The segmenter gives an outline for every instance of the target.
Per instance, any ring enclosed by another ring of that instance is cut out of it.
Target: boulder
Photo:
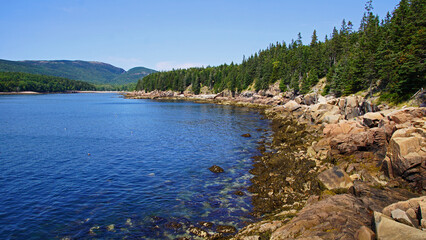
[[[392,218],[397,221],[401,223],[405,224],[409,226],[414,227],[413,223],[412,222],[409,218],[405,212],[400,209],[396,209],[391,212],[391,214]]]
[[[220,173],[224,172],[224,169],[216,165],[214,165],[210,167],[209,170],[214,173]]]
[[[376,239],[375,234],[371,229],[365,226],[360,227],[358,230],[355,234],[354,238],[357,240],[372,240]]]
[[[247,133],[245,134],[240,135],[243,137],[247,137],[247,138],[251,137],[251,134]]]
[[[379,123],[379,121],[383,119],[384,118],[383,115],[377,112],[369,112],[363,115],[363,121],[364,125],[370,128],[374,127],[378,127]]]
[[[284,106],[285,109],[291,112],[292,112],[300,108],[300,104],[299,104],[295,101],[293,100],[291,100],[287,102]]]
[[[390,140],[387,151],[387,155],[390,160],[394,177],[402,176],[406,180],[413,184],[413,186],[419,190],[426,189],[425,183],[426,183],[424,176],[426,175],[426,133],[425,129],[409,127],[410,128],[400,129],[395,131]]]
[[[420,230],[395,221],[385,215],[378,212],[374,212],[374,218],[375,230],[377,239],[396,240],[404,239],[407,240],[411,240],[426,239],[426,232]]]
[[[335,166],[335,167],[332,168],[320,173],[318,176],[318,178],[325,186],[326,187],[331,190],[333,189],[348,188],[354,185],[351,179],[346,173],[346,172],[342,170]]]
[[[311,105],[316,104],[318,99],[318,95],[315,93],[309,93],[311,94],[306,94],[304,97],[304,103],[307,105]]]
[[[361,201],[357,200],[354,196],[347,194],[339,194],[325,199],[307,206],[300,211],[291,221],[274,231],[269,239],[275,240],[280,239],[352,239],[359,228],[359,226],[365,226],[370,224],[371,215]]]
[[[365,127],[362,126],[358,123],[354,121],[340,121],[339,123],[335,124],[327,124],[323,130],[323,133],[328,137],[332,136],[336,136],[342,134],[351,134],[363,132],[365,131]]]

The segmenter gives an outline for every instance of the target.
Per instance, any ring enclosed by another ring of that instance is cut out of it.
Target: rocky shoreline
[[[253,193],[254,216],[262,217],[262,221],[248,225],[231,238],[248,240],[265,239],[395,239],[402,233],[405,239],[417,239],[426,238],[426,108],[415,108],[391,109],[383,105],[378,107],[360,96],[351,96],[343,98],[327,98],[315,93],[302,96],[295,96],[290,93],[281,93],[275,87],[266,91],[254,92],[247,91],[236,95],[230,92],[215,94],[192,95],[188,93],[182,94],[169,91],[139,92],[127,93],[126,98],[170,99],[265,108],[265,115],[272,120],[273,138],[272,143],[263,142],[260,148],[262,155],[255,158],[254,167],[251,172],[254,176],[249,191]],[[217,235],[209,239],[230,239]]]

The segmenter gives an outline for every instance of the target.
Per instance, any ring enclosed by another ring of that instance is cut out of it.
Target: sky
[[[240,63],[242,59],[268,47],[270,43],[283,42],[289,43],[301,32],[303,44],[308,44],[315,28],[321,41],[330,34],[335,26],[339,29],[343,20],[352,21],[357,30],[363,14],[366,0],[212,0],[36,0],[0,0],[0,59],[13,60],[79,60],[104,62],[127,70],[133,67],[140,66],[162,71],[174,68],[184,68],[200,66],[215,66],[225,63]],[[397,6],[400,0],[373,0],[374,13],[383,18]]]

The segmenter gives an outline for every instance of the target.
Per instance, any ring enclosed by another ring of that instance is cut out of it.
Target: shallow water
[[[265,132],[254,130],[259,128],[268,129],[268,121],[260,119],[259,114],[249,109],[187,102],[165,102],[125,99],[115,94],[52,94],[48,95],[0,95],[0,239],[50,239],[71,238],[86,239],[99,238],[103,239],[118,238],[167,239],[186,235],[186,228],[200,221],[208,221],[217,224],[232,225],[240,229],[246,221],[253,221],[249,214],[251,207],[250,194],[245,189],[250,183],[251,157],[257,154],[257,143]],[[213,164],[221,166],[226,172],[219,174],[212,173],[207,169]],[[240,197],[233,193],[240,189],[246,194]],[[183,227],[173,228],[171,223],[180,223]],[[241,137],[245,133],[251,133],[251,138]]]

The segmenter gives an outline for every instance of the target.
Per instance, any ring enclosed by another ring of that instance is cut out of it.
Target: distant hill
[[[155,70],[143,67],[136,67],[134,68],[128,70],[128,71],[121,74],[114,78],[113,81],[117,83],[118,84],[132,83],[136,83],[137,81],[145,76],[149,75],[149,74],[157,72]]]
[[[137,80],[151,73],[156,71],[148,68],[140,67],[130,69],[127,73],[124,69],[116,67],[112,65],[100,62],[86,61],[55,60],[47,61],[18,61],[0,60],[0,72],[22,72],[34,74],[38,74],[61,77],[76,80],[84,81],[97,84],[124,84],[137,82]]]

